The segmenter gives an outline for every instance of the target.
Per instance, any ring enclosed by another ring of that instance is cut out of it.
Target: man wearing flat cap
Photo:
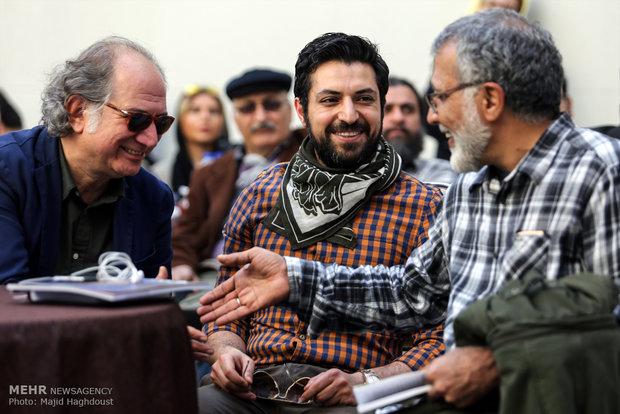
[[[212,163],[196,171],[192,176],[188,198],[189,204],[173,230],[172,245],[173,249],[172,278],[179,280],[198,280],[197,273],[200,263],[207,259],[215,257],[221,252],[223,247],[222,228],[232,205],[238,194],[253,181],[261,171],[280,162],[288,161],[297,150],[306,134],[305,129],[291,131],[290,127],[292,112],[292,108],[287,96],[292,80],[288,74],[267,69],[251,69],[230,81],[225,89],[234,106],[234,119],[243,139],[243,145],[228,152]]]

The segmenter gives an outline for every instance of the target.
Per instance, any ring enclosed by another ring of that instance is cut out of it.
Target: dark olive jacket
[[[491,347],[500,373],[500,414],[538,414],[615,414],[620,413],[620,328],[612,311],[618,303],[618,290],[612,278],[586,273],[568,276],[557,280],[547,280],[539,275],[530,273],[522,280],[511,280],[496,294],[473,303],[456,318],[454,326],[457,346],[479,345]]]

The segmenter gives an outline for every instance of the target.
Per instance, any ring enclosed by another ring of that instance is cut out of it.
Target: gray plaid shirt
[[[529,270],[536,270],[551,280],[582,271],[589,271],[613,277],[620,285],[620,141],[575,126],[567,115],[563,113],[547,130],[533,148],[510,174],[504,176],[492,167],[484,167],[478,173],[461,174],[446,194],[427,241],[413,252],[405,265],[393,267],[362,267],[353,269],[333,264],[329,265],[286,257],[291,288],[288,302],[298,307],[303,320],[309,320],[309,332],[375,330],[386,326],[391,330],[408,330],[437,324],[445,316],[445,342],[448,349],[454,346],[453,320],[471,302],[494,293],[508,280],[523,277]]]

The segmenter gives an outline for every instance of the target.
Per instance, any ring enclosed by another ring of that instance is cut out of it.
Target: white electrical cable
[[[96,279],[99,281],[111,281],[133,283],[138,283],[143,280],[144,276],[143,271],[136,268],[128,254],[123,252],[108,251],[101,254],[98,260],[98,266],[91,267],[72,273],[71,276],[82,276],[96,271]]]

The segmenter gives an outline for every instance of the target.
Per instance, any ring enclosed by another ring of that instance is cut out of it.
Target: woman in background
[[[153,165],[152,171],[170,185],[178,201],[187,194],[191,174],[193,170],[209,163],[220,156],[222,152],[230,148],[223,106],[218,94],[215,90],[206,87],[195,85],[190,85],[185,88],[184,94],[179,104],[176,129],[178,148],[177,154],[173,161],[165,159]]]

